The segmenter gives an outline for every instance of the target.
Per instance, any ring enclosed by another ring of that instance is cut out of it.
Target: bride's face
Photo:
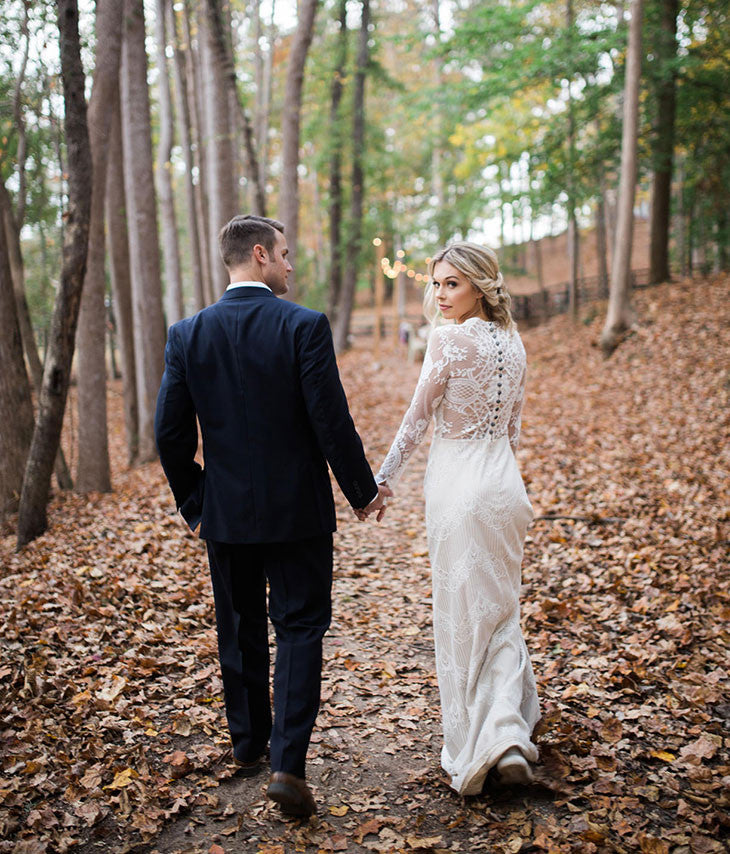
[[[466,276],[446,261],[441,260],[435,264],[432,279],[436,302],[444,319],[454,319],[458,324],[470,317],[481,316],[479,301],[479,294]]]

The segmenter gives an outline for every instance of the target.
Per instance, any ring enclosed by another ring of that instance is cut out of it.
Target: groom
[[[376,485],[350,414],[336,364],[329,325],[324,315],[276,297],[287,293],[287,277],[291,269],[283,224],[265,217],[235,216],[220,232],[218,244],[232,283],[216,303],[170,327],[165,354],[165,368],[157,403],[155,431],[161,462],[178,506],[189,527],[206,540],[215,602],[219,654],[233,755],[243,774],[251,777],[261,769],[270,738],[271,780],[267,794],[291,815],[309,816],[317,809],[304,777],[306,753],[319,705],[323,639],[331,617],[332,533],[337,527],[327,462],[352,507],[363,516],[380,509],[390,490]],[[266,588],[269,584],[268,609],[277,637],[273,727],[270,704]],[[197,419],[202,433],[204,469],[194,460],[198,445]]]

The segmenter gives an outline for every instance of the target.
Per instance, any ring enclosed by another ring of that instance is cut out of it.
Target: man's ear
[[[268,261],[268,253],[265,247],[261,244],[255,244],[252,251],[255,259],[260,263],[263,264]]]

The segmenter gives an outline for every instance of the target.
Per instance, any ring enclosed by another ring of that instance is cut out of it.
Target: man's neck
[[[245,281],[265,283],[259,268],[254,268],[250,266],[229,269],[229,283],[243,282]]]

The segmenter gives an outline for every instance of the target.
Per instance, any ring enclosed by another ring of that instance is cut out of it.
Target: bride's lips
[[[451,306],[444,304],[439,304],[439,309],[442,311],[450,308]]]

